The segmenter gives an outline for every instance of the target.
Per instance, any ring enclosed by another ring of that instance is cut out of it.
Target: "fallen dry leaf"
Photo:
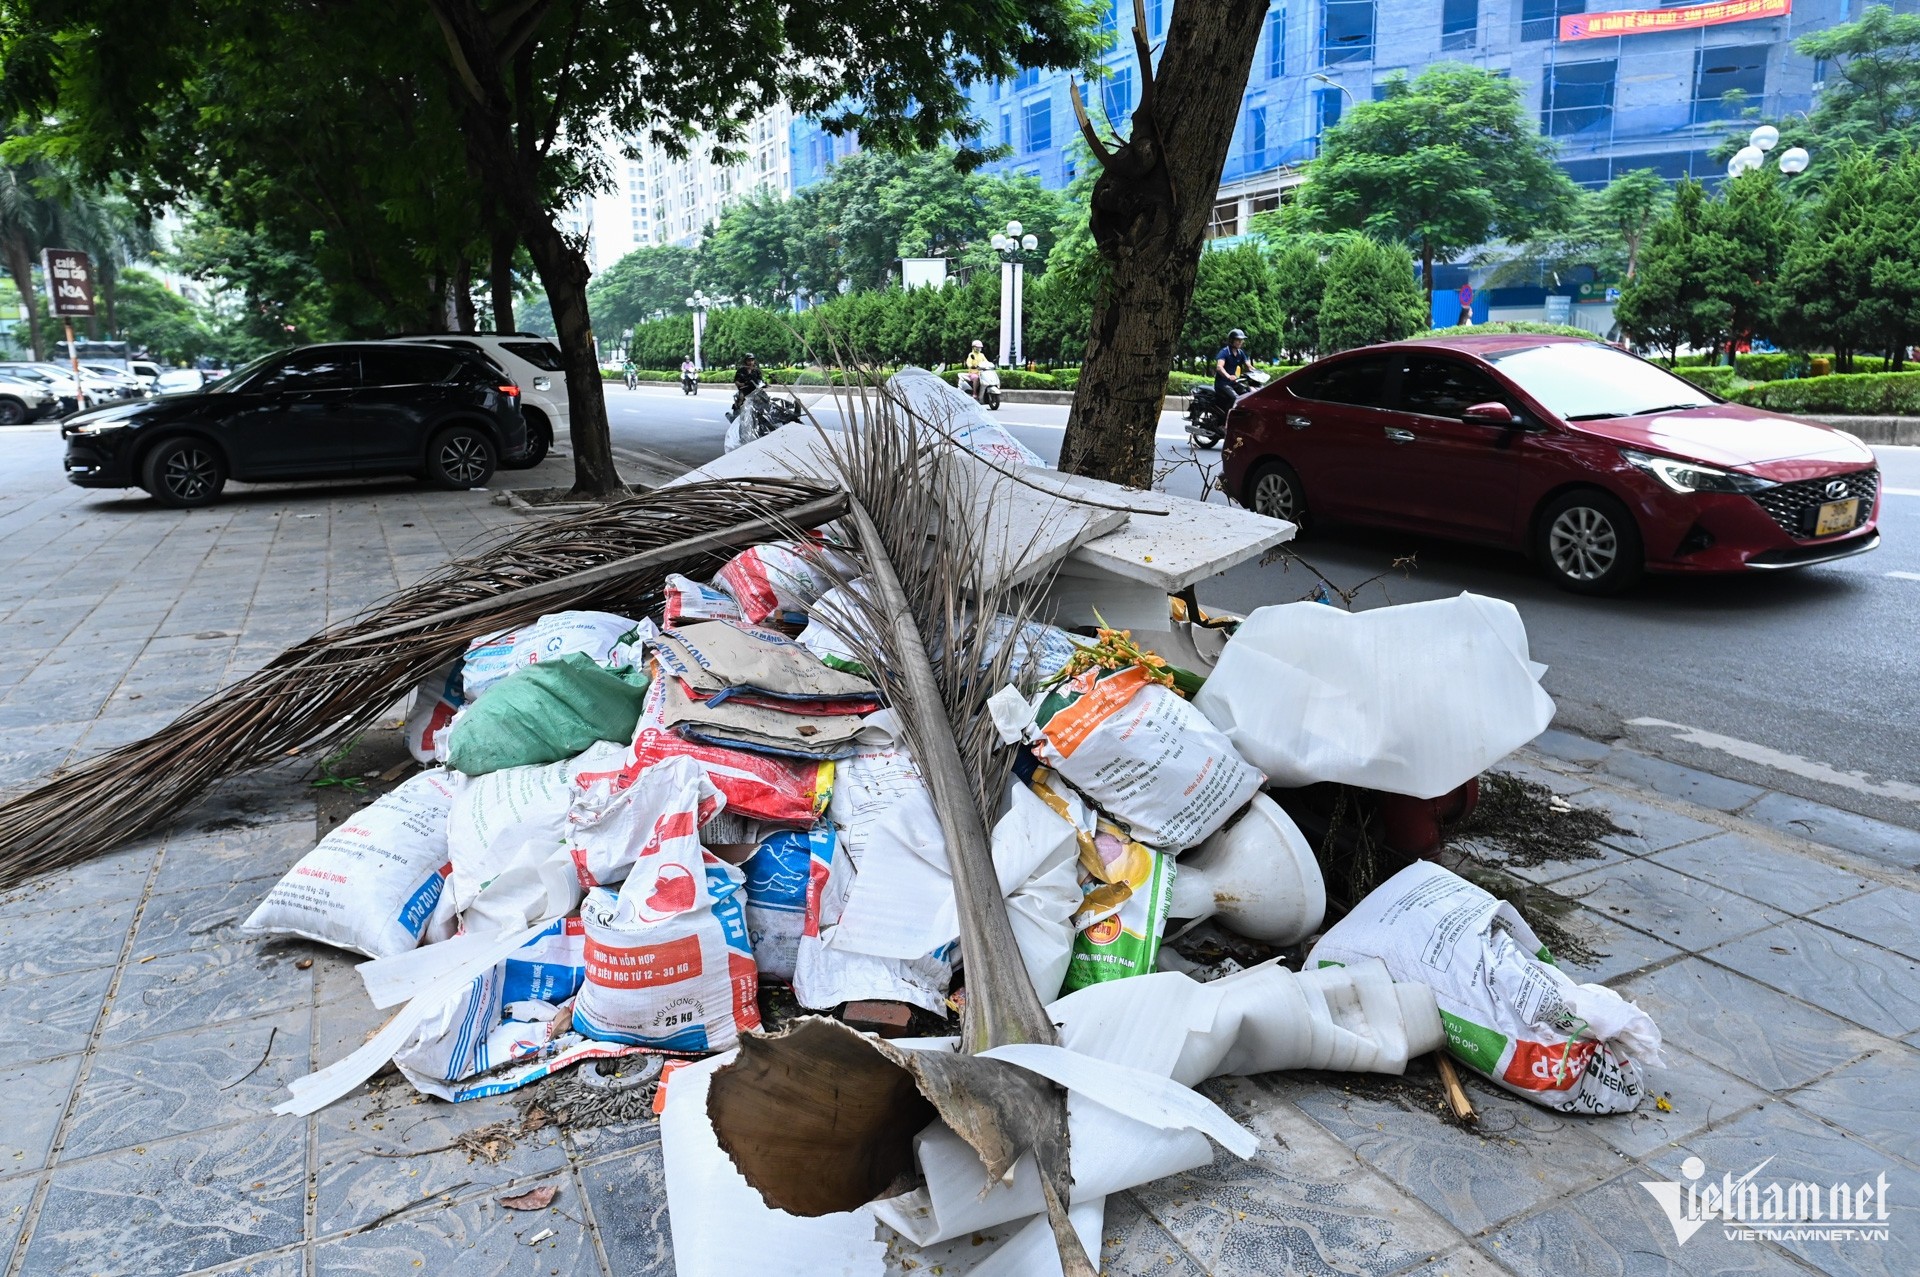
[[[500,1198],[498,1203],[509,1210],[522,1211],[537,1211],[546,1209],[553,1202],[558,1190],[556,1185],[543,1185],[532,1189],[522,1194]]]

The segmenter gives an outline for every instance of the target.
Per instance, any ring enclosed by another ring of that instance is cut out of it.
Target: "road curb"
[[[1920,418],[1905,417],[1850,416],[1830,415],[1802,415],[1804,419],[1847,431],[1869,444],[1898,445],[1913,446],[1920,445]]]

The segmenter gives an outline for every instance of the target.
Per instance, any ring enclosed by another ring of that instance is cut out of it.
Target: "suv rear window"
[[[541,341],[502,342],[502,350],[524,360],[543,371],[562,371],[563,364],[560,352],[552,343]]]
[[[429,384],[448,380],[463,361],[454,354],[429,347],[405,348],[395,345],[365,348],[361,354],[363,384],[374,386]]]
[[[1297,373],[1288,383],[1289,390],[1298,397],[1319,401],[1382,408],[1393,407],[1394,369],[1392,358],[1384,355],[1374,355],[1345,360]]]

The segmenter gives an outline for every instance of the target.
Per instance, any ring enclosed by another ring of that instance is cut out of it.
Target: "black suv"
[[[443,487],[460,489],[484,486],[499,465],[525,461],[529,444],[517,386],[485,355],[448,348],[377,343],[334,343],[303,347],[262,358],[201,391],[107,406],[74,416],[62,424],[68,479],[77,486],[110,488],[143,487],[165,506],[188,507],[213,503],[228,479],[253,482],[411,474]]]

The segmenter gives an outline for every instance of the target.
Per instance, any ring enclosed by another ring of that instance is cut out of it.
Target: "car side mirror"
[[[1463,411],[1462,420],[1469,423],[1496,426],[1507,428],[1523,425],[1523,420],[1505,404],[1497,401],[1490,401],[1469,406]]]

